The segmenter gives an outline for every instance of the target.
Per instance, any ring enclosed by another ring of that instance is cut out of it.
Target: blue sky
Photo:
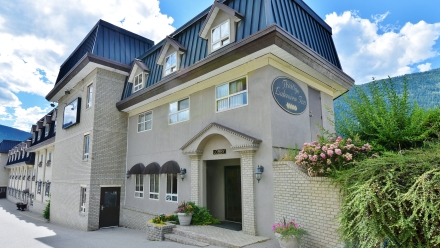
[[[25,0],[3,2],[0,6],[0,124],[10,126],[29,131],[31,124],[35,122],[51,109],[49,103],[43,98],[53,86],[59,67],[100,18],[158,42],[174,30],[211,5],[214,0],[193,0],[189,1],[173,0],[134,0],[96,1],[80,0],[71,2],[52,0],[46,0],[44,6],[37,1]],[[440,67],[440,18],[437,0],[368,0],[304,0],[314,11],[332,27],[334,40],[344,71],[355,79],[358,84],[370,81],[372,77],[380,78],[435,69]]]

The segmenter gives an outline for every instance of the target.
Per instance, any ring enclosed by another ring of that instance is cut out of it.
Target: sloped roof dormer
[[[157,60],[157,64],[162,65],[164,64],[164,60],[171,45],[179,54],[180,55],[184,54],[187,50],[184,46],[177,41],[168,36],[167,36],[164,44],[162,47]]]
[[[135,59],[133,64],[129,75],[128,82],[133,82],[135,76],[142,72],[145,73],[149,74],[150,70],[146,65],[145,63],[140,60],[136,59]]]
[[[199,33],[199,36],[204,39],[208,39],[209,32],[214,21],[219,11],[222,11],[231,16],[233,21],[237,22],[241,21],[243,19],[243,15],[226,5],[222,3],[215,1],[211,8],[203,25]]]

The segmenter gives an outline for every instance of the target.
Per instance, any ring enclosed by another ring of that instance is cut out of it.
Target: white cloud
[[[357,83],[365,83],[371,81],[372,77],[378,78],[382,78],[410,73],[415,69],[414,65],[439,55],[433,48],[440,35],[440,23],[429,24],[423,21],[413,24],[408,22],[401,28],[396,27],[385,29],[380,24],[386,17],[389,13],[373,16],[373,21],[359,17],[356,12],[351,11],[347,11],[340,15],[333,13],[326,15],[326,22],[333,28],[333,36],[344,71],[355,79]],[[378,32],[382,28],[383,33]]]
[[[0,6],[0,88],[6,92],[11,100],[11,94],[22,92],[32,93],[43,97],[53,88],[53,84],[57,76],[60,66],[97,22],[101,19],[157,42],[164,38],[176,29],[172,26],[174,19],[161,13],[159,6],[159,0],[101,0],[97,1],[81,0],[68,2],[55,0],[37,1],[26,0],[22,1],[4,1]],[[19,101],[15,95],[14,104],[2,105],[6,100],[6,94],[0,93],[0,120],[14,118],[22,116],[14,114],[10,111],[14,108],[16,113],[25,111],[17,106]],[[17,120],[15,126],[22,128],[26,120]],[[44,79],[39,72],[47,73]],[[34,108],[29,108],[33,111],[38,111]],[[30,121],[34,123],[37,119]],[[124,19],[123,23],[119,22]]]
[[[426,64],[421,64],[416,67],[418,68],[420,72],[423,72],[431,70],[431,63],[424,63]]]
[[[30,131],[31,125],[34,124],[46,114],[50,111],[48,108],[43,109],[37,106],[36,106],[25,109],[18,107],[14,108],[14,112],[13,114],[15,118],[15,123],[14,121],[13,127],[20,129],[24,131]]]

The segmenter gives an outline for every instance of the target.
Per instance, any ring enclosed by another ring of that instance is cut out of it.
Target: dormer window
[[[170,74],[176,71],[177,69],[177,56],[176,52],[175,52],[166,57],[165,68],[165,76]]]
[[[50,125],[49,124],[45,126],[45,136],[46,138],[49,134]]]
[[[54,124],[54,131],[53,131],[55,134],[56,130],[56,122],[55,120],[53,126]]]
[[[41,131],[42,130],[38,131],[37,141],[39,141],[41,137]]]
[[[212,37],[212,51],[214,51],[230,43],[230,27],[229,20],[227,20],[227,21],[212,29],[212,33],[211,31]]]
[[[141,73],[139,74],[134,77],[134,81],[133,92],[136,92],[142,89],[143,87],[143,73]]]

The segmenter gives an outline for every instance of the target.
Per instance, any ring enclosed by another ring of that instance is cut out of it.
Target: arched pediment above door
[[[227,139],[231,145],[231,149],[235,151],[254,150],[258,150],[261,140],[245,134],[241,132],[235,130],[213,122],[207,126],[180,148],[184,154],[191,155],[200,155],[203,153],[203,149],[210,137],[214,135],[220,135]]]

